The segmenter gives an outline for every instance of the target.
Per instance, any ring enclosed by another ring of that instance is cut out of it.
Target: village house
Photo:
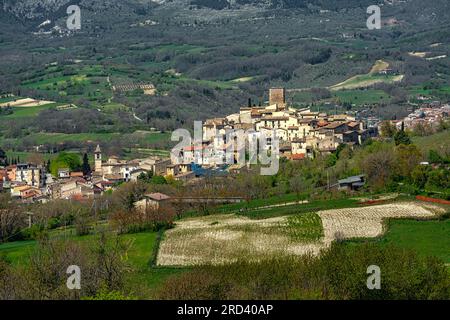
[[[52,184],[49,188],[49,193],[53,199],[80,199],[91,198],[95,195],[101,193],[101,189],[81,178],[71,178]]]
[[[45,173],[42,167],[37,167],[32,165],[26,164],[17,164],[17,165],[6,168],[10,169],[10,173],[9,178],[12,182],[25,183],[30,186],[39,188],[43,186],[45,179]]]
[[[161,209],[164,205],[168,205],[170,203],[171,197],[167,195],[160,193],[148,193],[150,194],[145,194],[143,199],[137,202],[136,203],[135,205],[137,209],[143,212],[145,212],[149,210],[157,210]]]
[[[164,175],[166,172],[166,168],[170,163],[170,159],[165,159],[158,157],[153,157],[145,159],[122,160],[115,156],[110,157],[106,162],[102,161],[102,151],[99,145],[95,148],[94,157],[95,164],[94,169],[93,176],[101,178],[108,181],[116,182],[136,180],[139,174],[144,171],[137,172],[140,170],[150,171],[157,175]]]
[[[338,180],[338,189],[341,191],[354,191],[358,190],[364,186],[365,184],[365,180],[364,175],[357,175],[359,176],[354,176],[348,177],[344,179]]]
[[[23,185],[19,186],[16,186],[11,189],[11,196],[14,198],[18,198],[24,201],[28,202],[32,202],[35,197],[41,196],[41,192],[38,188],[27,185]]]
[[[62,168],[58,169],[58,178],[61,179],[69,179],[70,177],[70,169],[68,168]]]

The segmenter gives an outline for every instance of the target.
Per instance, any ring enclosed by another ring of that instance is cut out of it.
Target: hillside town
[[[282,88],[274,88],[269,90],[269,106],[255,106],[250,99],[247,107],[241,107],[239,113],[229,115],[223,118],[208,119],[203,126],[203,148],[207,148],[212,145],[225,151],[228,143],[224,137],[227,131],[240,130],[246,135],[253,134],[261,134],[268,137],[274,132],[280,143],[279,149],[280,157],[285,157],[291,160],[300,160],[306,158],[314,158],[316,154],[328,154],[334,152],[340,144],[361,145],[370,135],[364,122],[355,120],[355,117],[344,114],[338,115],[328,115],[327,113],[313,112],[308,108],[298,109],[290,107],[286,102],[286,91]],[[203,163],[210,163],[209,159],[203,159]]]
[[[410,129],[414,129],[419,126],[423,126],[427,127],[432,128],[438,125],[444,119],[449,117],[450,113],[450,105],[447,104],[442,106],[438,105],[439,106],[431,107],[432,106],[418,108],[407,116],[396,123],[397,129],[401,129],[401,123],[404,122],[404,127]]]
[[[25,203],[44,202],[54,199],[69,199],[80,200],[94,197],[114,188],[123,182],[135,181],[149,172],[153,175],[191,183],[206,176],[217,175],[226,175],[244,170],[247,165],[239,161],[238,144],[236,137],[228,142],[227,133],[234,130],[239,130],[245,139],[252,135],[263,135],[269,137],[274,133],[279,142],[279,156],[292,161],[300,161],[335,152],[341,144],[352,146],[363,144],[369,137],[374,137],[378,134],[380,122],[370,120],[358,120],[353,116],[345,114],[332,115],[322,112],[312,112],[309,108],[297,109],[286,104],[286,91],[282,88],[271,88],[269,92],[269,101],[267,106],[255,106],[249,98],[247,106],[240,108],[239,112],[222,118],[207,119],[202,126],[202,140],[200,146],[192,144],[181,148],[181,161],[173,151],[170,157],[152,156],[140,159],[125,160],[111,155],[106,161],[99,144],[93,154],[93,169],[88,172],[72,171],[68,168],[59,168],[56,175],[48,172],[49,168],[44,165],[37,165],[29,163],[7,164],[5,152],[0,152],[0,191],[10,192],[13,198]],[[394,124],[400,127],[403,122],[406,128],[412,128],[421,122],[434,127],[443,119],[449,117],[450,105],[421,108]],[[234,154],[232,163],[225,163],[224,155],[231,145]],[[271,147],[269,138],[269,152]]]

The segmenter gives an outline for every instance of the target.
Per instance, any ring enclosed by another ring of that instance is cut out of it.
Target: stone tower
[[[280,110],[284,109],[286,106],[285,88],[271,88],[269,91],[269,104],[272,105],[277,105],[277,109]]]
[[[97,146],[94,153],[95,165],[95,172],[100,173],[102,172],[102,157],[101,150],[99,145],[97,145]]]

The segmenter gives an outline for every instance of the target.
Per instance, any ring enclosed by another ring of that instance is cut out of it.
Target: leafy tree
[[[423,156],[417,146],[412,144],[408,145],[401,144],[397,147],[396,152],[396,160],[397,167],[395,173],[403,177],[407,178],[411,177],[411,173],[414,169],[420,162]]]
[[[403,130],[401,130],[396,133],[395,132],[394,139],[395,143],[397,146],[401,144],[408,145],[412,143],[410,138],[408,134]]]
[[[381,125],[381,136],[387,138],[393,138],[397,131],[396,127],[389,121],[384,121]]]
[[[73,153],[61,152],[51,163],[51,168],[50,166],[51,173],[55,176],[57,176],[58,172],[58,170],[64,168],[68,168],[72,171],[79,171],[81,168],[82,164],[78,155]]]
[[[373,187],[377,189],[384,188],[393,179],[395,170],[396,163],[396,159],[394,151],[391,147],[383,145],[375,144],[369,147],[370,150],[369,154],[360,156],[359,161],[360,172],[361,171],[366,174],[369,182]]]
[[[332,167],[336,164],[337,160],[337,158],[336,154],[332,153],[333,154],[328,155],[326,159],[326,167]]]
[[[438,169],[430,172],[426,186],[426,188],[431,188],[435,187],[436,188],[445,189],[450,188],[450,170],[444,169]]]
[[[437,164],[438,163],[442,163],[443,161],[442,157],[441,157],[437,151],[433,150],[429,150],[428,157],[429,162]]]
[[[147,171],[149,172],[145,172],[141,173],[138,177],[138,180],[142,181],[146,183],[151,183],[153,175],[153,172],[151,171]]]
[[[113,198],[119,208],[121,208],[129,212],[133,210],[135,206],[136,201],[141,200],[143,196],[147,191],[147,185],[141,181],[138,180],[137,182],[131,182],[122,184],[113,194]]]
[[[425,186],[427,182],[429,174],[431,170],[429,166],[419,165],[414,168],[411,174],[414,185],[421,189],[423,189]]]
[[[167,179],[166,181],[165,177],[156,175],[154,176],[152,176],[151,181],[152,184],[156,184],[160,185],[167,184]]]

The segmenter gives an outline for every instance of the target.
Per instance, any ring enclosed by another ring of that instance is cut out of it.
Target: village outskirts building
[[[135,205],[136,209],[142,212],[146,212],[150,210],[161,210],[164,205],[168,205],[171,201],[171,197],[167,195],[160,193],[147,193],[149,194],[145,194],[142,200],[136,202]]]

